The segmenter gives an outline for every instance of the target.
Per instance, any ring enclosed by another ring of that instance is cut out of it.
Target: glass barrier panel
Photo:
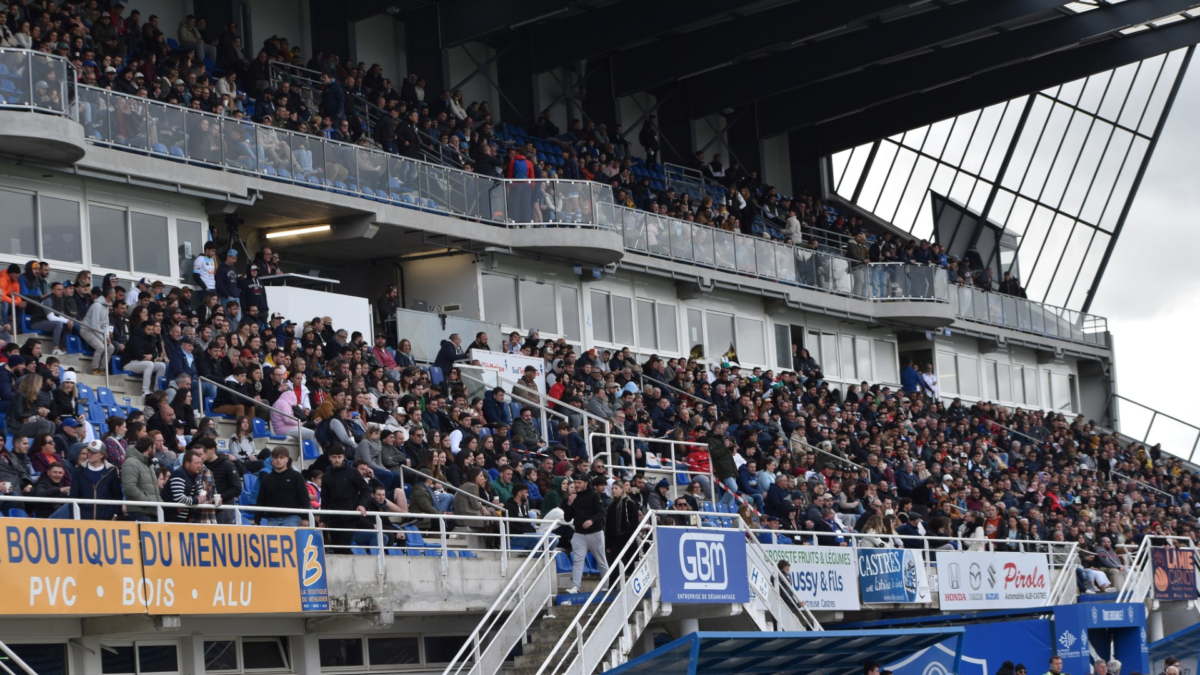
[[[1046,330],[1045,327],[1045,316],[1040,305],[1030,302],[1028,305],[1030,312],[1030,325],[1031,331],[1040,334],[1044,334]]]
[[[1071,331],[1072,339],[1079,342],[1085,342],[1085,337],[1083,327],[1083,316],[1080,312],[1070,311]]]
[[[625,247],[638,251],[647,251],[645,219],[645,212],[627,208],[620,210],[623,226],[623,235]]]
[[[406,204],[415,204],[416,188],[416,163],[404,158],[391,154],[387,155],[389,174],[389,196],[396,202]]]
[[[1054,312],[1049,308],[1042,306],[1041,310],[1044,316],[1045,331],[1047,335],[1058,337],[1060,334],[1058,328],[1058,319]]]
[[[489,208],[490,214],[489,220],[496,223],[505,224],[510,222],[507,194],[504,188],[504,181],[498,178],[485,177],[481,185],[486,191],[486,197],[481,197],[481,201],[488,205],[482,208]]]
[[[67,82],[65,63],[60,59],[51,56],[47,54],[31,53],[31,80],[33,84],[32,104],[39,108],[61,113],[66,112],[66,91],[65,86]]]
[[[1003,324],[1002,296],[995,292],[989,292],[984,295],[987,299],[988,309],[988,320],[991,324],[999,326]]]
[[[391,199],[388,187],[388,174],[387,155],[362,147],[355,149],[355,162],[359,187],[361,192],[366,194],[368,190],[377,197],[385,199]]]
[[[527,224],[533,221],[533,202],[535,198],[533,181],[509,181],[507,185],[507,200],[511,222],[518,224]]]
[[[796,271],[797,282],[801,285],[815,288],[819,288],[817,268],[818,266],[817,261],[819,254],[811,249],[803,248],[794,248],[794,264]]]
[[[753,275],[756,271],[756,262],[755,255],[754,240],[747,236],[735,236],[736,268],[738,272]]]
[[[332,178],[337,172],[330,172],[327,166],[326,157],[326,144],[323,138],[301,133],[293,133],[289,144],[292,150],[292,178],[298,182],[306,182],[316,186],[333,187],[334,182]],[[346,186],[343,179],[342,190]]]
[[[1030,301],[1018,298],[1016,302],[1017,306],[1017,321],[1018,329],[1024,331],[1029,331],[1033,330],[1032,325],[1032,320],[1030,310]]]
[[[960,300],[960,294],[957,288],[949,287],[947,297],[952,311],[952,315],[956,317],[962,316],[962,308]]]
[[[687,221],[672,219],[670,221],[670,234],[671,256],[673,258],[681,260],[691,261],[693,256],[692,247],[692,224]]]
[[[757,268],[756,272],[759,276],[771,279],[777,278],[774,251],[774,243],[766,239],[754,239],[756,264]]]
[[[796,268],[792,251],[794,247],[783,244],[773,244],[773,250],[776,275],[779,280],[788,283],[796,283]],[[697,226],[698,229],[703,226]]]
[[[949,299],[949,278],[947,269],[939,267],[934,267],[934,297],[939,300],[945,301]]]
[[[31,74],[30,69],[29,52],[15,51],[0,51],[0,66],[4,67],[5,74],[0,75],[0,90],[7,105],[16,106],[32,106],[33,93],[30,88]]]
[[[614,198],[611,187],[606,185],[601,185],[594,186],[596,222],[607,229],[613,229],[615,221],[614,210]]]
[[[822,280],[822,287],[833,292],[849,295],[853,293],[853,284],[850,267],[850,261],[843,258],[823,253],[819,253],[818,258],[818,275]]]
[[[595,205],[593,195],[594,189],[598,186],[589,182],[582,182],[570,181],[566,186],[568,194],[578,194],[579,213],[576,218],[575,222],[579,223],[594,224],[596,221]]]
[[[959,309],[957,315],[966,318],[973,318],[974,314],[973,307],[973,300],[974,296],[972,290],[968,287],[960,286],[956,286],[953,294],[957,297]]]
[[[106,141],[110,138],[109,133],[109,110],[105,94],[102,90],[89,87],[80,87],[79,92],[79,120],[84,128],[84,135],[92,139]]]
[[[113,111],[110,126],[113,141],[119,144],[138,149],[144,150],[148,148],[147,125],[147,111],[146,102],[129,97],[112,94]],[[204,138],[207,143],[214,143],[213,137],[205,131],[202,135],[198,130],[197,135],[198,145],[200,138]],[[219,143],[216,152],[219,160]]]
[[[448,199],[446,174],[449,170],[444,167],[428,166],[425,166],[427,176],[426,193],[424,206],[427,208],[442,211],[448,210]]]
[[[360,192],[355,163],[355,152],[353,146],[341,143],[320,139],[321,142],[314,147],[314,167],[318,166],[317,161],[321,160],[324,175],[319,177],[328,188],[330,181],[336,189],[345,189]],[[319,151],[323,151],[323,157],[317,156]]]
[[[714,262],[717,267],[723,269],[736,269],[735,239],[736,235],[731,232],[718,230],[714,230]]]
[[[1017,328],[1017,298],[1007,295],[1001,295],[1001,309],[1003,317],[1003,325],[1010,328]]]
[[[989,323],[989,308],[986,295],[982,290],[972,288],[972,292],[973,298],[972,302],[973,306],[974,316],[976,320],[985,323]]]
[[[447,208],[452,213],[476,217],[474,203],[470,201],[468,196],[474,193],[474,175],[456,171],[447,171],[445,175],[447,198]]]
[[[666,257],[671,253],[669,228],[665,218],[651,214],[646,216],[646,227],[648,251],[653,254]]]
[[[258,171],[268,176],[281,176],[280,170],[291,172],[289,168],[291,163],[290,150],[286,137],[282,135],[279,130],[268,126],[256,125],[256,135],[258,142],[256,149],[258,158]]]
[[[149,120],[150,144],[150,151],[165,156],[182,156],[182,149],[185,139],[185,126],[183,109],[155,102],[147,102]]]
[[[711,227],[700,225],[696,225],[693,229],[693,260],[699,264],[709,266],[714,265],[714,240],[715,230]]]

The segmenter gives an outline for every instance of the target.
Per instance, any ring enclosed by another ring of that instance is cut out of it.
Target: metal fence
[[[1107,329],[1107,320],[1103,317],[1035,302],[1025,299],[971,287],[955,286],[949,297],[957,318],[1044,336],[1108,348]]]

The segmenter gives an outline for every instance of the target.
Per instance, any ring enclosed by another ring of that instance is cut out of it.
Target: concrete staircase
[[[587,605],[559,605],[538,620],[529,630],[520,656],[515,657],[511,665],[504,668],[505,675],[536,675],[565,631],[579,614],[584,614],[584,624],[590,617],[585,614],[598,612],[605,608],[605,604]],[[637,641],[654,616],[653,602],[648,596],[631,615],[627,626],[607,650],[606,655],[596,672],[605,672],[625,662]],[[556,663],[572,663],[578,655],[576,643],[571,635],[572,642],[554,657]],[[594,622],[584,632],[584,642],[590,638]],[[556,672],[553,667],[547,672]]]

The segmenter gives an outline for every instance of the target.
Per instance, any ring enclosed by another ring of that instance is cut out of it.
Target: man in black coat
[[[456,361],[465,360],[470,359],[470,354],[463,351],[461,347],[461,337],[456,333],[450,335],[448,340],[442,340],[440,344],[440,348],[433,365],[441,370],[445,376]]]
[[[212,474],[214,481],[214,490],[220,498],[220,503],[226,505],[233,505],[237,503],[243,487],[242,479],[233,462],[228,457],[218,454],[215,440],[204,436],[194,441],[193,446],[199,445],[203,448],[204,456],[204,465]],[[234,510],[219,510],[216,515],[217,522],[221,524],[234,524]]]
[[[286,447],[278,446],[271,453],[272,472],[259,474],[259,488],[256,506],[278,508],[309,509],[311,505],[305,481],[299,472],[291,467],[290,455]],[[280,513],[255,511],[255,524],[264,523],[269,526],[299,527],[309,525],[308,518],[303,516]]]
[[[608,566],[605,548],[604,531],[606,508],[601,495],[607,484],[605,477],[596,477],[589,482],[587,475],[579,472],[574,479],[577,493],[569,496],[564,507],[564,517],[572,521],[575,531],[572,541],[573,566],[572,571],[572,587],[567,590],[568,594],[578,593],[586,556],[590,551],[599,567],[601,576],[607,572]]]
[[[325,474],[322,486],[322,509],[334,511],[358,511],[361,516],[365,516],[367,512],[366,506],[371,496],[370,488],[363,476],[345,459],[345,446],[335,441],[326,452],[330,464]],[[328,528],[336,528],[342,531],[327,531],[328,543],[335,553],[347,553],[353,537],[353,532],[349,531],[355,529],[360,521],[360,517],[349,515],[330,515],[322,517]]]

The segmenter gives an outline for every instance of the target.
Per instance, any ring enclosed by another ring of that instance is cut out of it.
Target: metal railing
[[[917,265],[879,265],[889,270],[878,274],[882,285],[873,293],[867,265],[833,254],[658,215],[649,212],[617,206],[616,211],[622,227],[625,248],[630,251],[796,286],[808,287],[836,294],[871,300],[905,299],[950,302],[946,271],[940,267]],[[883,285],[885,279],[892,282]]]
[[[1200,427],[1142,404],[1119,394],[1110,394],[1106,408],[1113,410],[1119,423],[1121,436],[1148,446],[1161,444],[1163,451],[1194,463],[1197,450],[1200,449]]]
[[[273,428],[268,419],[268,425],[273,435],[283,435],[290,440],[294,440],[297,450],[297,460],[302,471],[305,467],[303,440],[303,421],[291,414],[282,412],[267,403],[256,400],[224,384],[202,376],[198,376],[199,381],[214,386],[219,390],[224,391],[239,400],[244,401],[246,405],[251,405],[258,409],[266,411],[271,415],[278,415],[292,421],[296,424],[293,434],[278,434]],[[207,406],[201,405],[200,409],[204,411]]]
[[[227,526],[249,526],[254,514],[269,517],[298,516],[303,523],[296,527],[316,527],[317,522],[329,517],[350,517],[371,521],[371,527],[335,527],[322,522],[321,527],[324,532],[339,532],[356,534],[349,545],[331,545],[326,548],[336,553],[359,553],[355,549],[381,556],[388,554],[389,549],[410,548],[438,548],[443,559],[443,574],[447,568],[445,561],[449,549],[468,551],[500,561],[502,575],[507,576],[507,562],[512,555],[528,553],[527,547],[513,546],[513,539],[538,535],[512,534],[512,524],[516,521],[534,526],[553,529],[560,521],[457,514],[425,514],[406,512],[345,511],[319,508],[311,509],[297,509],[235,504],[184,504],[176,502],[42,497],[0,494],[0,506],[12,505],[21,508],[39,504],[71,507],[70,515],[72,520],[84,520],[81,506],[142,507],[155,509],[154,523],[184,522],[169,516],[177,510],[194,511],[198,514],[214,515],[219,512],[232,512],[234,523]],[[387,544],[388,535],[406,535],[405,531],[387,526],[395,520],[426,524],[415,534],[439,538],[435,546],[406,541],[404,546]],[[452,536],[463,539],[464,546],[448,546]],[[482,544],[494,541],[494,545],[471,546],[472,537]],[[469,528],[466,533],[447,524]]]
[[[1175,496],[1150,484],[1143,481],[1127,475],[1114,469],[1110,471],[1110,475],[1118,477],[1124,481],[1134,483],[1143,489],[1159,494],[1166,498],[1173,505],[1177,504]]]
[[[372,148],[364,141],[354,145],[309,134],[305,134],[82,85],[78,94],[91,113],[79,119],[90,142],[178,161],[300,185],[505,226],[569,224],[578,227],[614,228],[614,207],[610,186],[583,181],[500,179],[404,157]]]
[[[494,503],[489,501],[421,471],[411,467],[402,467],[399,473],[400,487],[404,487],[406,474],[411,474],[416,476],[421,479],[428,479],[443,487],[447,491],[456,495],[461,494],[470,499],[478,502],[501,513],[507,512],[503,505]]]
[[[555,563],[557,535],[553,534],[554,525],[546,528],[531,551],[495,601],[445,669],[442,675],[493,675],[498,672],[507,656],[525,635],[529,627],[544,608],[548,607],[557,589]]]
[[[949,299],[957,317],[964,320],[1095,346],[1108,347],[1106,318],[994,292],[987,292],[978,288],[955,285],[952,290]]]
[[[6,108],[15,108],[56,115],[75,117],[76,86],[73,67],[67,59],[56,55],[35,51],[7,48],[0,48],[0,105]]]

